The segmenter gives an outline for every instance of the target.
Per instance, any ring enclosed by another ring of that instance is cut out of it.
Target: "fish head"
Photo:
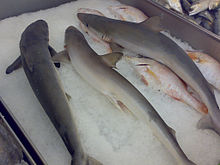
[[[24,47],[36,44],[36,43],[47,42],[49,41],[49,32],[47,23],[43,20],[37,20],[28,26],[22,34],[20,42],[20,46],[23,47]]]
[[[218,0],[212,0],[211,2],[210,0],[209,6],[209,10],[211,10],[215,9],[220,5],[220,1]]]
[[[77,28],[73,26],[70,26],[66,29],[65,34],[65,44],[68,48],[69,45],[78,45],[83,41],[85,41],[85,37],[84,36]]]
[[[109,19],[103,16],[93,15],[95,14],[78,13],[77,16],[81,23],[82,23],[93,33],[100,38],[106,41],[111,41],[110,37],[109,37],[111,32],[114,31],[113,25],[111,24],[109,24]]]

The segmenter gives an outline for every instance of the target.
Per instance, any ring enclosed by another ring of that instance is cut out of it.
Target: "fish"
[[[71,108],[68,102],[69,95],[63,90],[62,84],[55,67],[51,58],[55,54],[51,54],[52,51],[48,48],[49,44],[49,34],[48,27],[47,23],[43,20],[37,20],[29,25],[24,31],[21,36],[20,43],[19,45],[21,54],[15,61],[12,65],[9,66],[11,72],[17,69],[22,66],[26,75],[30,85],[35,95],[63,140],[68,150],[72,156],[71,164],[84,165],[101,165],[101,163],[87,155],[83,150],[78,133],[78,131],[73,114],[71,114]]]
[[[192,95],[187,91],[187,87],[185,83],[181,80],[179,79],[177,75],[164,65],[157,62],[151,59],[147,58],[142,58],[125,56],[125,58],[131,66],[138,74],[141,80],[142,81],[143,81],[146,86],[150,86],[157,90],[162,91],[168,95],[169,96],[176,100],[184,103],[192,107],[196,110],[203,113],[207,114],[208,110],[206,106],[199,100]]]
[[[101,45],[105,52],[106,53],[111,53],[112,51],[112,50],[109,44],[103,40],[98,37],[83,24],[80,21],[80,27],[93,41],[94,42],[97,44]],[[79,8],[77,11],[77,12],[82,13],[86,13],[98,15],[103,16],[105,15],[99,11],[94,9],[84,8]]]
[[[180,0],[167,0],[169,5],[171,8],[172,9],[173,9],[178,12],[183,14],[183,11]]]
[[[200,25],[206,29],[210,31],[213,31],[214,26],[213,22],[210,21],[206,19],[202,18],[202,21]]]
[[[136,23],[141,22],[147,19],[149,17],[147,16],[140,10],[131,6],[123,5],[120,5],[116,6],[112,6],[108,7],[108,9],[110,12],[114,17],[114,19],[122,20],[125,21],[136,22],[138,22]]]
[[[184,11],[186,11],[188,13],[189,12],[191,7],[191,3],[187,0],[181,0],[181,5]]]
[[[210,84],[216,89],[220,91],[220,63],[216,60],[207,54],[203,53],[204,52],[194,51],[186,51],[188,55],[193,61],[197,66],[203,75],[209,83]]]
[[[210,0],[209,5],[209,10],[213,10],[218,8],[219,6],[220,8],[220,0]]]
[[[204,19],[208,20],[213,23],[214,21],[214,17],[210,12],[206,10],[207,11],[200,12],[197,16],[204,18]]]
[[[21,147],[12,134],[6,125],[3,121],[4,120],[0,119],[0,164],[3,165],[13,165],[17,164],[21,162],[23,157],[22,149]]]
[[[171,69],[175,73],[193,89],[198,93],[203,103],[207,106],[208,110],[208,114],[199,120],[197,127],[201,129],[211,129],[215,131],[220,136],[220,111],[215,98],[214,94],[207,81],[202,74],[198,68],[193,62],[183,49],[176,44],[176,43],[160,32],[162,29],[159,16],[152,17],[143,22],[139,23],[134,23],[122,21],[94,15],[88,14],[78,13],[77,15],[80,20],[89,28],[100,37],[108,42],[115,43],[133,52],[153,59],[165,65]]]
[[[200,1],[196,1],[196,2],[192,4],[191,9],[191,11],[189,13],[190,16],[195,15],[203,11],[207,10],[209,6],[209,1],[211,0],[198,0]]]
[[[214,27],[214,33],[217,33],[215,34],[220,35],[220,8],[216,10],[215,14]]]
[[[104,62],[105,55],[99,56],[89,45],[80,31],[74,27],[71,26],[66,29],[65,33],[65,37],[66,53],[61,53],[60,56],[66,59],[70,59],[70,63],[78,74],[84,80],[89,84],[95,89],[100,92],[109,99],[112,104],[116,106],[121,112],[126,113],[130,115],[143,121],[149,125],[152,130],[154,134],[167,148],[176,159],[178,163],[182,165],[189,165],[194,164],[186,156],[178,144],[174,135],[174,131],[165,123],[157,112],[153,107],[141,93],[126,79],[122,76],[110,66]],[[107,54],[107,56],[121,56],[116,52],[111,54]]]

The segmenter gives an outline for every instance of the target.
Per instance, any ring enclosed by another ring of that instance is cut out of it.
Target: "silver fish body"
[[[214,28],[214,32],[218,35],[220,35],[220,8],[216,10],[215,15]]]

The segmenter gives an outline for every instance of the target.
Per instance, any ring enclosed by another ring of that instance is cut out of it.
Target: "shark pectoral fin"
[[[159,32],[163,30],[162,26],[161,25],[161,17],[159,16],[155,16],[153,17],[152,17],[140,23],[140,25],[144,26],[150,29],[155,32]]]
[[[70,58],[66,50],[62,51],[53,56],[52,59],[54,62],[60,62],[69,63],[70,62]]]
[[[206,115],[198,121],[197,126],[198,129],[210,129],[214,130],[213,125],[213,123],[209,115]]]
[[[170,127],[168,126],[170,132],[176,139],[176,131]]]
[[[7,67],[6,72],[6,74],[9,74],[15,70],[19,69],[22,65],[21,56],[19,56],[11,65]]]
[[[118,44],[113,42],[109,42],[109,45],[113,53],[114,52],[123,52],[124,48],[125,47],[123,47]]]
[[[92,157],[88,156],[87,155],[87,160],[86,165],[104,165]]]
[[[123,55],[122,53],[118,52],[113,52],[115,53],[111,53],[100,56],[103,62],[107,65],[112,68],[116,68],[116,63],[120,60]]]
[[[69,101],[71,98],[71,96],[67,93],[65,93],[66,96]]]
[[[54,48],[49,45],[48,48],[48,49],[50,53],[51,57],[55,56],[57,53]],[[55,62],[54,65],[58,68],[60,68],[60,63],[59,62]]]

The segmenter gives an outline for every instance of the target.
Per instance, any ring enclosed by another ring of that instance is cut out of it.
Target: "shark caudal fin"
[[[5,73],[8,74],[12,73],[13,71],[18,69],[18,68],[22,67],[22,65],[21,56],[20,56],[9,66],[8,66]]]

